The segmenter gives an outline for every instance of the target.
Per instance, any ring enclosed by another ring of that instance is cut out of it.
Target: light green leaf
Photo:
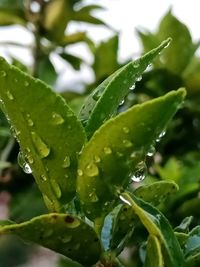
[[[13,13],[5,11],[1,11],[0,9],[0,26],[6,26],[15,24],[24,25],[26,24],[26,21],[20,17]]]
[[[121,199],[130,205],[141,221],[149,233],[151,235],[156,236],[159,240],[161,244],[162,248],[162,252],[164,256],[164,261],[167,267],[179,267],[184,265],[184,259],[183,254],[177,239],[169,223],[162,213],[155,208],[149,204],[143,201],[138,199],[134,196],[130,197],[128,193],[121,193]]]
[[[0,235],[16,235],[20,237],[25,240],[38,244],[55,251],[70,258],[71,259],[77,261],[82,264],[91,265],[97,262],[100,256],[101,250],[101,245],[99,240],[96,234],[92,228],[78,217],[67,214],[63,214],[51,213],[53,214],[44,215],[36,217],[29,221],[18,224],[6,225],[0,226]]]
[[[85,122],[86,126],[85,128],[88,136],[91,137],[92,135],[102,124],[104,122],[116,114],[118,108],[120,104],[128,93],[130,89],[141,76],[144,71],[153,60],[169,43],[170,39],[165,40],[162,44],[145,55],[137,60],[129,63],[120,69],[110,76],[101,84],[100,84],[88,98],[81,110],[80,115],[81,120]]]
[[[147,248],[147,255],[146,255],[144,267],[163,267],[164,265],[161,249],[160,241],[159,240],[156,236],[150,235],[148,239]]]
[[[149,203],[155,206],[165,202],[165,200],[178,191],[178,187],[175,182],[169,181],[160,181],[147,185],[140,186],[139,188],[138,188],[133,192],[135,196],[140,198]]]
[[[67,105],[62,97],[54,92],[47,86],[39,80],[34,79],[16,68],[7,64],[1,57],[0,62],[0,96],[3,110],[9,119],[16,137],[19,141],[21,150],[32,170],[34,176],[39,187],[43,194],[44,199],[49,209],[53,211],[61,209],[59,203],[63,204],[72,199],[75,193],[77,157],[77,154],[81,149],[85,140],[85,134],[81,124],[71,110]]]
[[[117,189],[126,188],[138,165],[143,161],[152,144],[166,126],[169,121],[175,113],[184,99],[185,93],[184,88],[177,91],[172,91],[164,96],[147,102],[142,104],[136,105],[127,111],[108,121],[96,131],[93,136],[83,149],[80,157],[77,184],[77,191],[80,197],[81,202],[86,213],[89,218],[94,219],[101,216],[109,211],[115,196]]]

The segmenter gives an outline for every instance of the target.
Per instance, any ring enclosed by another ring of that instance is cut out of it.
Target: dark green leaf
[[[38,61],[37,76],[40,79],[49,85],[54,85],[56,81],[57,77],[57,74],[55,69],[52,63],[49,58],[50,57],[44,57]]]
[[[87,122],[86,127],[87,136],[91,137],[94,132],[101,126],[101,124],[116,114],[118,107],[130,90],[130,88],[141,76],[144,71],[157,55],[169,44],[170,40],[164,41],[160,46],[156,48],[137,60],[129,63],[117,71],[109,77],[101,84],[100,84],[88,98],[85,103],[80,113],[80,118],[85,122]]]
[[[77,154],[81,149],[85,140],[85,133],[80,123],[72,111],[67,105],[62,97],[55,93],[41,81],[32,78],[14,67],[9,65],[1,57],[0,64],[0,96],[3,106],[3,110],[9,118],[16,136],[20,143],[21,149],[32,170],[37,183],[43,195],[48,208],[54,211],[59,209],[59,202],[64,204],[73,198],[75,191],[77,158]]]
[[[170,195],[172,195],[178,191],[178,187],[174,182],[168,181],[158,181],[160,182],[156,182],[149,185],[145,185],[141,186],[138,188],[133,192],[135,196],[140,198],[149,203],[155,206],[165,202],[168,197],[169,199]]]
[[[76,70],[80,70],[81,65],[83,61],[84,60],[79,57],[75,56],[71,54],[65,53],[60,53],[59,55],[65,60]]]
[[[164,96],[133,107],[127,111],[108,121],[97,131],[83,149],[80,157],[79,164],[77,190],[86,213],[89,218],[94,219],[101,216],[110,209],[111,201],[115,198],[116,188],[126,188],[128,184],[135,172],[138,164],[145,160],[145,157],[153,143],[166,126],[179,107],[183,100],[185,95],[185,91],[182,89],[168,93]]]
[[[162,248],[162,252],[164,257],[164,261],[167,267],[179,267],[184,265],[184,259],[182,251],[175,235],[169,223],[162,213],[155,208],[149,204],[134,197],[130,197],[126,192],[121,195],[122,200],[129,204],[140,219],[142,223],[148,231],[150,235],[156,236],[161,244]]]
[[[25,240],[36,243],[53,250],[83,264],[91,265],[97,262],[100,256],[101,250],[101,245],[99,240],[96,234],[92,228],[84,222],[77,217],[67,214],[61,214],[54,213],[46,215],[38,216],[31,220],[20,224],[16,224],[5,226],[0,227],[0,235],[10,234],[19,236]]]
[[[159,240],[156,236],[150,235],[148,239],[147,248],[147,253],[145,261],[144,267],[163,267],[164,265],[161,249],[160,241]]]

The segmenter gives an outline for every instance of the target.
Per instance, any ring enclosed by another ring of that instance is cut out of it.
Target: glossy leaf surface
[[[83,264],[90,265],[95,263],[98,261],[101,251],[101,245],[99,240],[96,234],[92,228],[87,224],[81,220],[77,217],[71,215],[65,214],[61,214],[54,213],[46,215],[38,216],[31,220],[23,223],[10,225],[6,225],[0,226],[0,235],[10,234],[19,236],[25,240],[36,243],[53,250]]]
[[[127,111],[108,121],[97,131],[83,149],[79,162],[78,179],[77,190],[84,209],[88,217],[92,219],[99,217],[110,209],[111,201],[115,198],[116,190],[122,188],[126,188],[134,173],[138,164],[145,160],[145,157],[154,141],[159,136],[182,102],[185,94],[185,90],[181,89],[173,92],[171,92],[164,96],[133,107]]]
[[[144,267],[162,267],[164,266],[162,254],[161,250],[161,246],[159,240],[156,236],[149,236],[147,246],[147,255],[146,255]]]
[[[106,79],[102,84],[100,84],[88,98],[85,103],[80,113],[80,117],[86,125],[86,131],[88,136],[91,137],[94,132],[101,126],[101,124],[116,114],[118,107],[128,93],[131,87],[140,79],[142,74],[149,65],[153,60],[169,43],[171,39],[168,39],[159,46],[137,60],[129,63],[117,71]]]
[[[135,196],[140,198],[149,203],[155,206],[156,206],[162,203],[169,197],[178,191],[178,187],[174,182],[166,181],[161,181],[146,185],[141,186],[138,188],[133,192]]]
[[[132,196],[131,198],[126,192],[121,195],[122,200],[130,205],[134,211],[138,216],[142,223],[148,231],[150,235],[155,235],[159,240],[162,246],[162,252],[164,256],[164,261],[166,266],[173,267],[179,267],[184,265],[184,259],[182,251],[177,239],[168,221],[161,212],[149,204]]]
[[[20,144],[21,150],[32,171],[38,185],[43,194],[44,198],[49,209],[54,211],[59,209],[60,203],[64,204],[74,196],[76,179],[77,153],[81,150],[82,146],[85,141],[85,135],[81,124],[71,110],[67,105],[62,97],[55,93],[42,82],[23,73],[16,68],[9,65],[1,57],[0,64],[0,96],[3,110],[10,122],[15,136]]]

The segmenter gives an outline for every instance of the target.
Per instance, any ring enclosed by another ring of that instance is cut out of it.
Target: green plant
[[[177,185],[171,181],[164,181],[143,185],[136,189],[131,186],[130,181],[137,182],[142,182],[145,177],[146,167],[145,162],[147,154],[150,154],[156,140],[162,136],[167,125],[182,103],[185,96],[185,89],[172,91],[165,95],[141,104],[136,105],[123,112],[118,108],[135,83],[140,80],[141,75],[158,54],[169,45],[170,40],[166,40],[160,45],[137,60],[129,63],[118,70],[99,85],[86,100],[78,116],[74,114],[62,97],[54,92],[45,84],[39,80],[33,78],[7,63],[4,59],[0,58],[0,91],[1,107],[11,125],[12,131],[19,143],[20,149],[19,159],[24,170],[33,174],[48,209],[49,213],[34,218],[28,221],[17,224],[11,221],[1,221],[0,235],[8,234],[20,236],[24,239],[47,247],[85,266],[127,266],[120,258],[120,254],[135,234],[138,244],[134,246],[140,250],[141,262],[145,267],[158,266],[176,267],[185,266],[198,266],[200,258],[198,241],[200,236],[198,227],[189,232],[188,227],[189,223],[184,223],[177,228],[175,233],[167,219],[158,209],[160,204],[178,189]],[[143,233],[139,235],[141,228]]]

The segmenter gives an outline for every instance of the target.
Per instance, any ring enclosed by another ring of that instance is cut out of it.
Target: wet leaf
[[[127,193],[123,193],[120,198],[130,205],[134,211],[138,216],[140,220],[147,230],[149,234],[157,237],[161,245],[163,255],[166,266],[171,267],[178,267],[183,266],[184,260],[183,253],[176,237],[168,221],[161,212],[149,204],[141,200],[140,200],[133,196],[131,198]]]
[[[176,184],[176,183],[169,181],[160,181],[147,185],[140,186],[139,188],[138,188],[133,192],[135,196],[140,198],[149,203],[155,206],[165,202],[167,198],[174,194],[178,191],[178,187]]]
[[[142,167],[146,156],[152,144],[164,129],[182,102],[185,94],[185,90],[181,89],[169,93],[164,96],[133,107],[127,111],[108,121],[97,131],[83,149],[80,157],[79,164],[77,190],[84,209],[88,217],[92,219],[100,217],[110,209],[111,203],[115,198],[116,190],[126,188],[132,177],[136,172],[138,165]],[[143,169],[141,169],[140,174],[143,179],[142,173]]]
[[[14,67],[9,65],[1,57],[0,64],[0,96],[2,103],[2,107],[12,126],[12,131],[19,142],[21,150],[32,171],[38,185],[43,194],[45,202],[50,210],[59,210],[60,204],[66,204],[66,202],[72,199],[75,193],[77,157],[77,152],[80,151],[85,140],[85,135],[81,124],[61,96],[53,92],[50,88],[40,81],[31,77]]]
[[[80,119],[86,124],[85,128],[88,136],[91,137],[92,135],[102,124],[104,122],[116,114],[118,108],[120,104],[128,93],[131,87],[140,79],[142,74],[148,66],[153,60],[169,43],[171,39],[168,39],[162,43],[162,44],[145,55],[137,60],[129,63],[120,69],[110,76],[101,84],[100,84],[88,98],[82,108],[80,115]]]
[[[160,241],[159,240],[156,236],[150,235],[148,239],[147,248],[147,255],[146,255],[144,267],[163,267],[164,265],[161,249]]]
[[[77,217],[67,214],[63,214],[51,213],[53,214],[44,215],[36,217],[29,221],[23,223],[4,226],[0,226],[0,235],[16,235],[27,241],[33,242],[55,251],[73,260],[77,261],[82,264],[91,265],[97,262],[100,256],[101,250],[101,245],[99,240],[96,234],[92,228],[87,224],[81,220]]]

